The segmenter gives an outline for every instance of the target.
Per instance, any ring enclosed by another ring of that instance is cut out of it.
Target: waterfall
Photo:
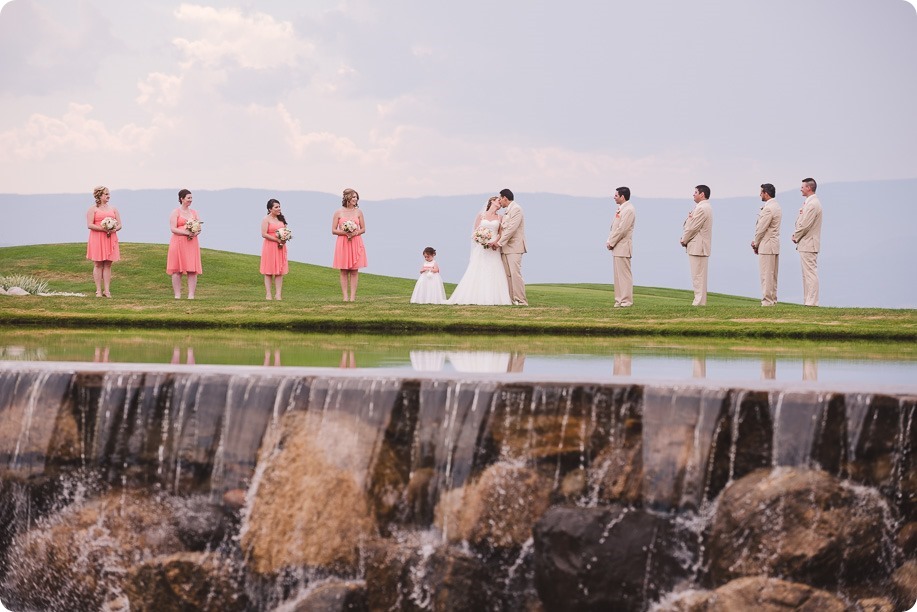
[[[141,572],[181,561],[227,606],[276,607],[331,591],[367,598],[372,607],[398,606],[427,610],[434,600],[487,608],[545,606],[569,596],[582,603],[608,601],[602,572],[627,572],[616,606],[642,610],[679,585],[700,588],[732,577],[705,556],[728,499],[753,483],[790,482],[802,487],[843,485],[849,499],[862,499],[883,520],[880,575],[870,575],[870,584],[885,584],[903,557],[890,542],[903,525],[917,520],[915,396],[870,389],[855,393],[797,387],[738,388],[729,385],[526,381],[495,376],[452,378],[438,374],[365,375],[305,369],[118,367],[15,364],[0,367],[0,486],[5,500],[0,506],[0,598],[7,604],[64,609],[68,596],[99,604],[143,595]],[[61,555],[55,541],[106,546],[103,554],[84,550],[84,559],[106,559],[90,586],[63,572],[55,594],[22,590],[47,568],[36,542],[55,560]],[[834,581],[799,567],[798,578],[825,588],[867,590],[847,569],[873,550],[851,545]],[[145,545],[128,534],[120,516],[148,522]],[[773,524],[791,534],[790,501],[781,501]],[[568,567],[577,567],[568,594],[556,560],[570,554]],[[628,549],[638,556],[618,568],[613,556]],[[26,569],[17,560],[26,553],[32,561]],[[104,525],[105,539],[91,535]]]

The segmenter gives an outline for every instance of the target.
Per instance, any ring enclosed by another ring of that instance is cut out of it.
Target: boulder
[[[26,291],[19,287],[11,287],[7,289],[5,294],[11,296],[24,296],[31,295]]]
[[[425,534],[409,533],[397,538],[379,540],[367,547],[366,584],[368,607],[372,610],[398,610],[411,612],[425,610],[483,610],[488,608],[491,577],[482,561],[470,552],[453,547],[437,545],[425,538]]]
[[[891,575],[897,602],[900,610],[911,610],[917,601],[917,561],[913,560],[908,560]]]
[[[556,506],[549,509],[534,527],[535,586],[546,610],[640,610],[689,575],[680,560],[696,556],[688,549],[697,536],[679,533],[670,516],[618,505],[598,508]]]
[[[334,580],[318,586],[305,597],[297,602],[292,608],[292,612],[369,612],[365,584],[357,581],[340,581]]]
[[[840,598],[826,591],[820,590],[804,584],[789,582],[764,576],[756,576],[737,579],[728,583],[713,591],[689,591],[670,596],[650,609],[654,612],[731,612],[739,610],[753,610],[757,612],[846,612],[849,608]]]
[[[523,466],[500,462],[492,465],[485,469],[478,480],[442,495],[435,511],[435,522],[450,542],[468,541],[472,545],[492,550],[520,547],[532,537],[532,527],[549,505],[552,486],[551,480],[532,469]]]
[[[643,473],[643,449],[641,437],[637,436],[626,439],[626,444],[619,446],[609,446],[602,450],[589,467],[587,474],[589,489],[595,493],[596,501],[609,502],[618,502],[628,504],[640,504],[642,499]]]
[[[183,550],[170,505],[147,495],[129,493],[112,493],[81,506],[71,507],[40,521],[30,530],[15,537],[8,553],[11,570],[5,577],[3,591],[24,608],[56,610],[75,609],[99,609],[103,603],[122,590],[124,577],[131,566],[156,556],[174,553]]]
[[[179,553],[150,559],[132,568],[128,574],[124,590],[129,600],[131,612],[157,612],[165,610],[188,610],[222,612],[244,611],[249,607],[242,583],[236,579],[232,568],[217,555],[202,553]]]
[[[850,486],[822,471],[793,468],[778,468],[755,471],[727,487],[720,497],[712,523],[707,549],[712,583],[718,586],[740,577],[762,575],[779,576],[819,587],[832,588],[842,582],[851,586],[886,579],[894,565],[894,546],[888,529],[890,512],[884,500],[874,490]]]
[[[249,560],[249,568],[257,574],[274,574],[286,568],[313,567],[336,572],[352,572],[357,569],[360,545],[377,532],[364,485],[376,430],[353,417],[339,413],[292,412],[285,416],[277,443],[262,449],[264,470],[248,494],[253,497],[241,535],[241,545]]]

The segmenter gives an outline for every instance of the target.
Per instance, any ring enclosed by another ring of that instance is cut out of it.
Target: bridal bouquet
[[[276,230],[275,235],[279,241],[277,245],[279,249],[283,247],[287,241],[291,240],[293,236],[292,230],[286,227],[283,227]]]
[[[490,244],[493,240],[493,232],[488,228],[480,226],[473,231],[472,240],[485,248],[490,248]]]
[[[191,233],[188,236],[188,240],[190,240],[200,233],[202,229],[202,223],[204,222],[194,219],[190,219],[185,224],[185,229]]]
[[[116,228],[117,224],[117,220],[112,217],[105,217],[99,224],[106,233],[108,235]]]
[[[358,227],[357,223],[352,220],[345,220],[339,225],[340,229],[348,234],[348,239],[352,238],[352,233],[357,231]]]

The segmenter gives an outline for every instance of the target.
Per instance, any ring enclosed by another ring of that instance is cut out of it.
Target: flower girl
[[[434,258],[436,251],[431,247],[426,247],[423,251],[423,255],[425,262],[420,270],[420,276],[415,286],[410,302],[418,304],[442,304],[446,302],[446,297],[443,283],[438,266]]]

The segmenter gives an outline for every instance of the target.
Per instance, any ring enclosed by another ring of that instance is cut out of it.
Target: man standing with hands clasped
[[[705,185],[697,185],[693,197],[695,206],[684,222],[684,231],[679,243],[686,248],[689,259],[692,285],[694,293],[693,306],[705,306],[707,295],[708,262],[711,249],[712,235],[712,209],[708,200],[710,196],[710,188]]]
[[[618,206],[605,247],[613,252],[614,272],[614,308],[633,306],[633,281],[631,265],[632,249],[632,237],[635,224],[635,209],[629,201],[631,193],[629,187],[620,187],[615,190],[614,201]]]
[[[796,221],[795,230],[792,239],[799,253],[801,262],[804,300],[804,306],[818,306],[819,283],[817,269],[817,256],[820,249],[820,237],[822,222],[822,207],[819,199],[815,194],[818,185],[813,178],[804,178],[802,184],[800,192],[805,199]]]
[[[751,246],[754,252],[759,258],[759,269],[762,292],[762,306],[774,306],[777,302],[777,288],[780,226],[782,217],[781,207],[775,198],[775,188],[772,184],[766,183],[761,185],[760,199],[764,204],[761,208],[757,218],[754,237]]]
[[[500,191],[499,204],[507,210],[501,222],[502,230],[500,241],[493,246],[501,249],[501,255],[513,305],[528,305],[526,297],[525,286],[521,271],[522,254],[526,253],[523,212],[521,206],[514,202],[514,196],[511,190],[504,189]]]

